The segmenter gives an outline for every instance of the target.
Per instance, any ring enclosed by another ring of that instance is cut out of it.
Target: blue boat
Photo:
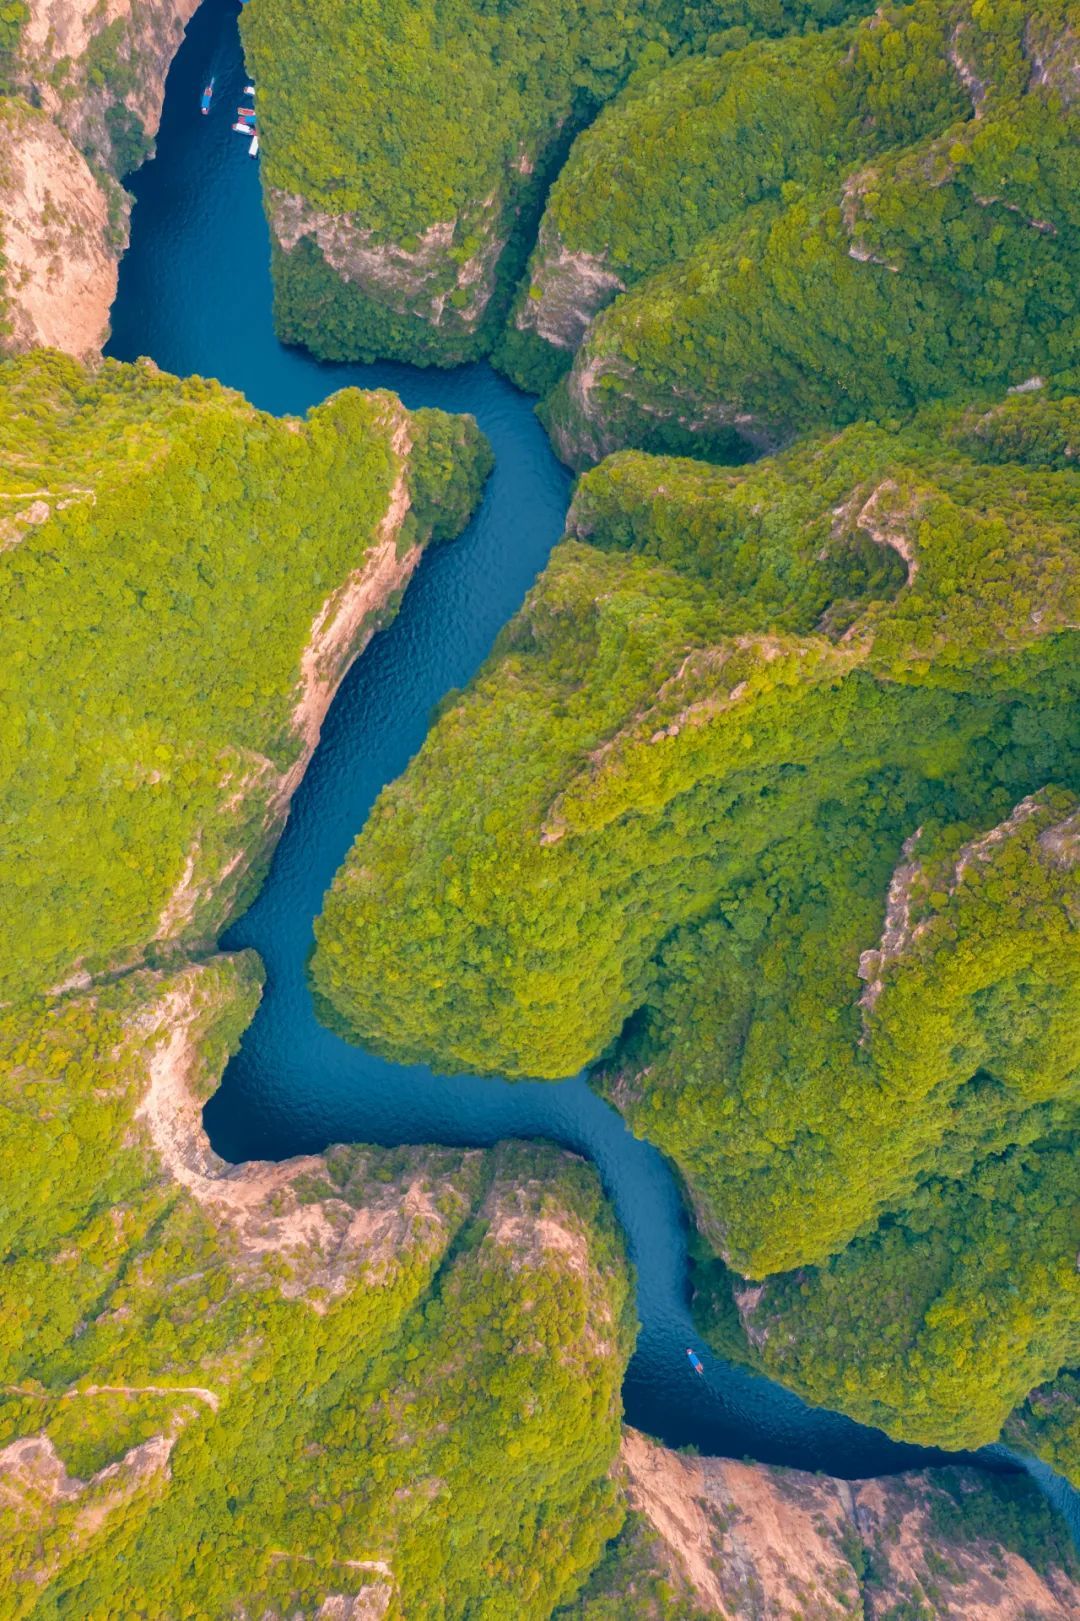
[[[215,80],[212,77],[209,82],[203,90],[200,102],[200,111],[205,117],[209,112],[213,96]]]
[[[704,1366],[700,1359],[692,1349],[687,1348],[686,1354],[694,1371],[699,1375],[703,1376],[705,1371]]]

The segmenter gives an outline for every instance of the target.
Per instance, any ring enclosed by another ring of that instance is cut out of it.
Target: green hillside
[[[807,429],[896,413],[959,390],[1016,382],[1074,365],[1078,348],[1080,146],[1076,89],[1080,12],[1065,0],[927,2],[884,6],[865,21],[804,41],[762,42],[718,57],[689,59],[626,91],[576,143],[552,191],[533,259],[500,356],[517,380],[542,392],[573,359],[573,369],[549,401],[547,418],[563,456],[580,465],[624,445],[742,460],[749,450],[773,449]]]
[[[218,384],[107,362],[93,373],[56,354],[40,352],[0,366],[0,587],[5,605],[0,640],[0,808],[9,833],[0,872],[0,904],[11,941],[0,970],[1,997],[56,984],[78,967],[93,973],[140,950],[154,937],[212,940],[264,857],[284,811],[283,783],[311,743],[296,707],[314,683],[302,675],[301,656],[320,610],[354,569],[384,558],[370,585],[371,612],[351,637],[357,646],[395,607],[394,568],[414,545],[463,526],[490,462],[473,422],[426,411],[407,416],[394,396],[344,391],[311,412],[306,422],[276,420]],[[413,504],[397,535],[378,532],[399,474]],[[336,649],[340,674],[350,655],[346,645]]]
[[[406,775],[383,793],[325,903],[311,973],[322,1011],[335,1028],[393,1057],[451,1068],[558,1077],[601,1058],[597,1085],[681,1170],[705,1246],[750,1279],[805,1269],[767,1288],[764,1313],[798,1325],[744,1351],[808,1394],[914,1438],[962,1446],[993,1438],[1011,1407],[1078,1353],[1075,1204],[1065,1197],[1078,1074],[1075,840],[1077,551],[1076,398],[1043,391],[963,408],[931,408],[897,431],[862,425],[738,472],[625,452],[580,482],[567,539],[467,693],[441,717]],[[932,1299],[944,1316],[916,1400],[909,1343]],[[882,1353],[871,1320],[897,1353],[875,1389],[864,1363]],[[829,1310],[837,1343],[825,1357],[814,1312]],[[1009,1253],[1031,1246],[1018,1293]],[[957,1361],[956,1335],[978,1348]],[[734,1331],[721,1301],[717,1334]]]

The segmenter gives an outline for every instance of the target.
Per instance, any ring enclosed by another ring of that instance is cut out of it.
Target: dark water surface
[[[478,516],[461,539],[426,556],[393,625],[375,640],[340,690],[258,900],[225,938],[227,947],[255,946],[269,972],[263,1004],[205,1117],[212,1143],[226,1158],[283,1157],[341,1141],[486,1145],[506,1136],[549,1138],[592,1159],[623,1224],[637,1270],[641,1334],[624,1389],[628,1420],[672,1443],[852,1476],[889,1471],[940,1455],[902,1446],[707,1354],[695,1335],[689,1313],[685,1220],[675,1182],[659,1152],[629,1135],[619,1116],[577,1079],[558,1084],[438,1078],[425,1069],[390,1065],[344,1043],[316,1023],[303,969],[321,899],[382,786],[401,772],[424,738],[431,709],[446,693],[469,679],[536,576],[561,532],[570,486],[525,398],[483,364],[440,373],[398,365],[326,366],[278,343],[272,330],[268,234],[259,199],[258,165],[230,127],[245,79],[233,0],[205,0],[170,73],[157,157],[129,182],[137,198],[130,249],[122,263],[109,353],[124,360],[147,354],[167,371],[217,377],[269,412],[299,414],[345,384],[393,387],[407,404],[473,412],[493,444],[497,464]],[[212,72],[217,86],[211,116],[199,116],[199,92]],[[705,1358],[706,1378],[694,1376],[684,1353],[693,1343]]]

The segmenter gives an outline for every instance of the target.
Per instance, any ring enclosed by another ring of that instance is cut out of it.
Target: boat
[[[232,130],[238,133],[244,134],[250,137],[255,133],[255,127],[253,122],[236,121],[231,125]]]
[[[210,110],[214,89],[215,81],[212,77],[209,82],[205,87],[202,93],[200,101],[200,110],[203,116],[208,114]]]
[[[692,1349],[687,1348],[686,1354],[694,1371],[699,1375],[703,1376],[705,1371],[704,1366],[700,1359]]]
[[[245,118],[253,120],[256,116],[254,107],[246,107],[242,106],[237,109],[237,117],[243,119]]]
[[[253,84],[249,84],[244,86],[244,95],[248,97],[254,97],[255,93],[255,88]]]
[[[253,158],[257,156],[259,148],[259,138],[256,132],[252,137],[248,150],[249,156]]]

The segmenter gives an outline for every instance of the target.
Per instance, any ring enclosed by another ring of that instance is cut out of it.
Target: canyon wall
[[[118,261],[126,245],[130,200],[120,182],[151,153],[160,118],[166,73],[198,0],[107,0],[104,5],[85,0],[31,0],[15,46],[6,54],[0,90],[0,117],[6,138],[0,165],[0,349],[10,353],[36,346],[54,346],[85,360],[98,353],[107,335],[109,311],[115,296]]]

